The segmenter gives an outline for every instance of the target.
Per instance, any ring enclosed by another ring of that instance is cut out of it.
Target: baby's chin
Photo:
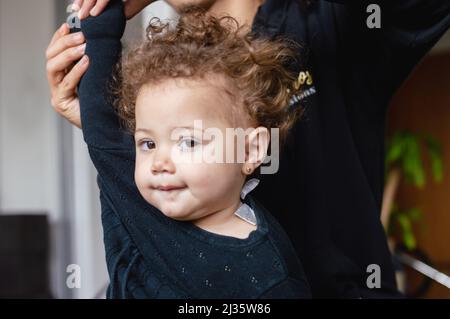
[[[191,213],[186,213],[186,210],[174,208],[172,207],[162,207],[160,208],[156,207],[167,217],[175,220],[182,221],[189,221],[194,219]]]
[[[162,212],[162,214],[169,218],[180,221],[188,221],[196,219],[193,216],[193,215],[190,210],[188,210],[179,203],[173,202],[169,202],[161,203],[154,201],[145,199],[151,205],[155,207],[160,211]]]
[[[186,205],[183,205],[181,198],[174,198],[170,194],[167,198],[167,195],[158,194],[158,191],[153,191],[150,193],[147,187],[145,188],[138,188],[140,193],[146,202],[156,208],[169,218],[181,221],[187,221],[192,219],[190,211],[186,209]],[[176,196],[179,197],[179,194]]]

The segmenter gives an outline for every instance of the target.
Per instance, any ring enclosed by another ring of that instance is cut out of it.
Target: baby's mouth
[[[165,191],[167,192],[179,190],[183,189],[187,186],[183,186],[167,185],[161,185],[153,188],[160,191]]]

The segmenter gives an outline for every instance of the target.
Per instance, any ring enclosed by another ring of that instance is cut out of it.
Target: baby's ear
[[[243,172],[248,175],[249,171],[248,168],[251,168],[251,173],[258,167],[262,164],[266,156],[270,140],[270,135],[268,129],[264,127],[256,127],[248,136],[247,143],[247,147],[246,162],[244,163]]]

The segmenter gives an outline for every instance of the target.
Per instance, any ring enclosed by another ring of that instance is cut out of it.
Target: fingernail
[[[65,24],[67,23],[63,23],[59,29],[59,33],[62,35],[63,35],[65,28]]]
[[[80,8],[77,4],[73,3],[75,4],[72,4],[71,8],[72,12],[75,12],[80,10]]]
[[[92,16],[96,16],[97,15],[97,11],[95,6],[94,8],[91,9],[90,14]]]
[[[77,49],[80,53],[84,53],[84,51],[85,53],[86,43],[83,44],[77,47]]]
[[[83,40],[83,36],[84,37],[82,33],[80,32],[78,32],[73,35],[74,41],[79,41]]]
[[[81,65],[85,65],[88,61],[89,60],[87,55],[84,55],[81,60]]]

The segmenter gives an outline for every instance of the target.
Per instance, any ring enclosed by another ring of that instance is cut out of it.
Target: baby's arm
[[[122,48],[121,39],[124,32],[126,21],[123,10],[123,4],[121,0],[112,0],[103,13],[97,17],[91,17],[82,21],[81,28],[87,42],[86,53],[89,58],[89,68],[79,84],[78,91],[80,102],[81,119],[84,138],[89,147],[106,151],[126,149],[132,151],[134,146],[132,136],[120,129],[118,117],[115,112],[112,104],[111,83],[113,70],[120,58]]]
[[[88,69],[81,81],[78,90],[83,134],[86,141],[91,159],[98,172],[98,184],[105,197],[110,199],[115,211],[122,215],[127,212],[130,208],[121,206],[115,201],[119,198],[128,198],[132,202],[136,203],[140,201],[140,196],[134,182],[134,139],[132,135],[124,132],[120,127],[119,119],[112,105],[112,94],[110,88],[114,68],[120,58],[122,47],[120,42],[125,26],[125,19],[123,11],[123,4],[121,0],[112,0],[103,13],[97,17],[92,17],[82,21],[81,28],[87,41],[86,52],[90,60]],[[124,200],[119,203],[125,204]]]

